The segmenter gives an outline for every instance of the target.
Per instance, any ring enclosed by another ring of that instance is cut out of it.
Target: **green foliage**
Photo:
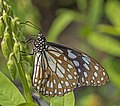
[[[106,36],[105,35],[93,32],[94,33],[91,32],[89,37],[88,38],[88,42],[95,47],[98,48],[103,51],[109,54],[117,56],[120,56],[120,42],[110,37]]]
[[[38,106],[38,105],[32,102],[30,103],[24,103],[17,106]]]
[[[48,41],[55,41],[58,37],[61,32],[73,21],[75,17],[75,13],[72,11],[68,10],[64,10],[54,21],[52,25],[49,30],[48,35],[48,39],[47,37]]]
[[[75,105],[74,94],[75,93],[71,92],[62,97],[55,97],[51,98],[50,102],[50,106],[68,106],[69,103],[69,106],[74,106]]]
[[[1,7],[1,17],[0,15],[1,23],[3,25],[0,25],[2,28],[1,36],[3,37],[1,44],[1,46],[3,54],[7,60],[8,61],[7,63],[8,69],[10,73],[12,79],[14,80],[16,76],[16,70],[17,70],[20,76],[21,80],[23,86],[24,94],[25,97],[23,102],[19,101],[18,103],[25,103],[25,101],[30,102],[32,102],[32,98],[30,92],[30,88],[29,88],[27,80],[26,80],[24,68],[21,62],[20,48],[21,44],[20,42],[23,40],[21,36],[24,36],[20,33],[23,31],[20,31],[21,28],[19,19],[15,16],[11,9],[10,5],[8,5],[6,1],[1,0],[0,3]],[[2,83],[1,92],[5,89],[6,91],[5,87],[6,87],[8,91],[14,91],[9,93],[5,93],[7,94],[3,96],[6,96],[6,101],[5,101],[4,97],[3,99],[2,97],[0,101],[3,101],[0,103],[6,103],[6,105],[11,104],[10,105],[14,105],[16,102],[15,100],[15,103],[13,101],[14,100],[15,96],[17,101],[17,99],[21,98],[22,95],[19,95],[16,93],[13,92],[16,91],[17,88],[11,89],[13,88],[12,85],[6,82],[2,79],[1,80],[6,83]],[[5,86],[10,86],[9,88]],[[11,102],[10,104],[9,102],[9,101]],[[8,99],[7,97],[8,95]],[[13,94],[10,94],[11,93]]]
[[[0,73],[0,87],[1,85],[0,90],[0,105],[5,106],[9,106],[7,105],[11,106],[15,106],[18,105],[22,103],[25,103],[26,102],[24,98],[14,84],[1,72]]]
[[[120,55],[120,43],[118,39],[116,39],[120,37],[120,0],[90,0],[92,1],[86,0],[74,0],[77,5],[77,9],[61,8],[57,9],[57,13],[47,34],[47,41],[56,41],[61,33],[62,32],[73,23],[77,23],[79,27],[74,31],[78,31],[79,37],[86,41],[90,45],[94,48],[96,48],[95,50],[91,48],[92,55],[102,56],[100,61],[103,65],[107,71],[109,75],[111,83],[109,83],[113,86],[115,85],[116,88],[112,87],[111,88],[113,94],[110,100],[109,93],[109,89],[107,88],[109,84],[100,89],[102,89],[101,93],[97,95],[92,93],[95,91],[93,90],[91,94],[88,94],[89,90],[86,89],[78,95],[79,99],[76,100],[76,106],[96,106],[94,105],[101,106],[105,105],[107,106],[120,104],[111,102],[116,100],[115,98],[119,99],[120,79],[119,81],[120,73],[119,67],[120,61],[119,59]],[[10,7],[5,0],[0,0],[1,7],[0,8],[0,38],[3,38],[1,44],[1,48],[4,55],[7,61],[7,65],[11,78],[15,81],[17,71],[21,79],[22,85],[23,85],[24,97],[20,94],[17,95],[15,94],[12,95],[6,94],[9,98],[7,99],[11,102],[13,97],[17,97],[13,100],[17,101],[18,98],[23,98],[23,102],[18,102],[20,106],[28,106],[26,105],[32,106],[36,105],[32,100],[30,92],[30,86],[27,81],[30,81],[30,73],[33,61],[31,57],[22,58],[21,54],[18,50],[26,50],[27,46],[22,44],[21,41],[25,40],[25,35],[24,37],[23,32],[29,34],[34,34],[35,30],[32,28],[24,27],[20,25],[20,20],[24,21],[29,20],[34,23],[38,23],[39,17],[38,13],[35,7],[32,6],[30,0],[14,0],[14,2],[11,0],[9,1],[11,5]],[[41,96],[42,99],[50,103],[51,106],[61,106],[65,105],[75,106],[75,100],[73,92],[67,94],[63,97],[58,97],[48,98],[44,96]],[[87,51],[85,47],[89,48],[87,44],[80,42],[79,45],[83,45],[83,49]],[[0,103],[7,103],[0,95]],[[6,84],[2,83],[0,90],[2,92],[4,85],[6,88]],[[0,77],[0,82],[4,81]],[[9,85],[11,90],[12,85],[7,84]],[[99,91],[99,87],[97,89],[97,94]],[[15,86],[14,89],[18,89]],[[113,95],[116,94],[116,97]],[[97,52],[101,51],[100,53]],[[100,103],[99,105],[98,100]],[[12,10],[13,8],[14,12]],[[105,17],[105,19],[102,18]],[[22,4],[22,9],[21,7]],[[89,54],[91,53],[86,53]],[[105,98],[105,103],[104,101]]]
[[[113,25],[117,27],[120,27],[120,1],[116,0],[109,0],[108,2],[107,0],[106,7],[106,11],[105,11],[108,18]]]
[[[37,11],[36,7],[33,6],[31,2],[31,0],[19,0],[21,1],[17,0],[18,1],[14,0],[15,1],[11,0],[9,1],[11,6],[13,10],[17,17],[18,15],[19,19],[23,22],[27,20],[28,20],[34,23],[38,24],[39,22],[40,15],[38,13],[38,9]],[[31,35],[31,33],[35,33],[36,31],[34,28],[30,27],[24,26],[24,34],[25,32],[28,36],[28,34]]]

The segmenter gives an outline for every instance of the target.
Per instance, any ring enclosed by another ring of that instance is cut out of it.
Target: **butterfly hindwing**
[[[64,55],[74,64],[74,66],[76,69],[78,73],[79,78],[78,79],[78,87],[83,86],[99,86],[104,85],[107,81],[108,83],[109,78],[108,75],[105,70],[98,62],[88,55],[82,52],[75,50],[72,49],[64,46],[62,45],[57,44],[53,43],[49,43],[49,45],[54,46],[52,47],[58,48],[58,49],[63,51]]]

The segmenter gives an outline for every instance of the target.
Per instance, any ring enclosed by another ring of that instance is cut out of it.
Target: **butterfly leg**
[[[34,55],[34,50],[33,48],[32,53],[24,52],[25,51],[20,51],[22,54],[22,56],[30,55]]]
[[[29,38],[28,40],[24,41],[21,42],[23,43],[32,43],[34,40],[34,38]]]

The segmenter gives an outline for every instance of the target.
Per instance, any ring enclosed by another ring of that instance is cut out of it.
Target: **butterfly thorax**
[[[34,41],[34,49],[36,53],[38,52],[42,52],[46,51],[48,47],[47,42],[44,36],[42,35],[44,34],[38,34],[38,38]]]

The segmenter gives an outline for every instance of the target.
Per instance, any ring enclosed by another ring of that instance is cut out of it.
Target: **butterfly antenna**
[[[36,25],[33,23],[29,21],[24,21],[26,22],[22,22],[19,24],[24,24],[34,28],[38,30],[42,33],[42,32],[41,28]]]

